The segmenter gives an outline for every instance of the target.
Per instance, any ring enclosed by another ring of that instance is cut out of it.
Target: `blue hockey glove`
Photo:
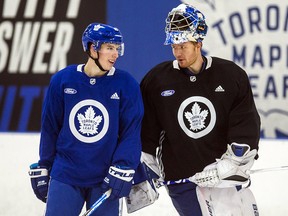
[[[50,177],[47,167],[37,165],[39,164],[37,163],[35,163],[30,165],[29,175],[30,177],[32,188],[37,198],[46,203],[47,198],[48,188]]]
[[[109,190],[111,187],[112,191],[110,197],[110,199],[120,199],[120,198],[128,196],[132,186],[132,181],[135,171],[132,169],[125,169],[114,166],[110,166],[108,173],[108,174],[105,178],[102,185],[103,192]]]

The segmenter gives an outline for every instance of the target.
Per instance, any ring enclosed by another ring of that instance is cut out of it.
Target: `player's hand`
[[[135,171],[132,169],[126,168],[122,168],[115,166],[110,166],[109,169],[108,173],[104,180],[102,184],[102,188],[103,192],[108,191],[111,187],[112,191],[109,199],[119,199],[123,197],[127,197],[128,196],[132,186],[132,181]]]
[[[39,166],[38,163],[35,163],[30,165],[29,176],[30,176],[31,184],[33,190],[37,198],[45,203],[46,203],[48,190],[49,182],[50,178],[48,169],[44,166]]]

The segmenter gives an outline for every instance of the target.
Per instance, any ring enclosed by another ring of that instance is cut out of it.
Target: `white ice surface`
[[[30,164],[38,160],[38,152],[39,134],[27,133],[29,134],[0,133],[0,169],[1,173],[0,182],[0,216],[39,216],[43,215],[45,206],[42,202],[37,200],[34,195],[30,185],[30,180],[28,176],[28,168]],[[256,198],[261,216],[288,216],[288,210],[287,199],[288,189],[286,185],[288,178],[288,170],[283,171],[265,172],[252,175],[252,184],[251,188]],[[260,157],[254,164],[253,169],[258,169],[268,167],[288,166],[288,160],[287,154],[288,150],[288,140],[261,140],[259,153]],[[152,205],[136,212],[128,215],[124,207],[124,216],[178,216],[164,188],[159,189],[160,195],[159,199]]]

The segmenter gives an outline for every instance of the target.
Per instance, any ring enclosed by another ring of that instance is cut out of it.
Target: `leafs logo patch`
[[[101,115],[94,116],[96,115],[93,108],[90,106],[85,112],[85,117],[83,114],[79,113],[77,114],[77,118],[79,122],[80,126],[80,127],[79,131],[83,134],[91,135],[98,134],[98,127],[103,118]]]
[[[189,122],[190,124],[190,129],[193,131],[197,131],[205,128],[205,120],[209,112],[206,110],[201,111],[201,109],[199,105],[195,102],[193,106],[192,107],[191,112],[187,111],[184,114],[184,115]]]
[[[198,96],[195,96],[188,98],[182,102],[178,110],[178,122],[183,131],[190,137],[196,139],[200,138],[206,135],[211,132],[215,125],[216,121],[216,114],[215,109],[212,103],[207,98]]]
[[[103,138],[103,136],[107,133],[109,125],[109,116],[107,111],[105,107],[98,101],[89,99],[90,100],[85,100],[81,101],[74,106],[71,111],[69,117],[69,126],[72,133],[78,140],[87,143],[93,143]]]

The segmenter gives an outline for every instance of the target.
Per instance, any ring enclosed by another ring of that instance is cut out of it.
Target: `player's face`
[[[105,43],[101,45],[101,49],[99,51],[99,62],[103,68],[104,69],[108,71],[109,70],[112,68],[119,56],[119,52],[120,45],[108,43]]]
[[[194,64],[197,60],[197,59],[202,58],[201,55],[201,45],[194,42],[187,42],[179,44],[174,44],[170,47],[172,47],[172,51],[174,56],[178,62],[180,67],[185,68],[186,68]]]

